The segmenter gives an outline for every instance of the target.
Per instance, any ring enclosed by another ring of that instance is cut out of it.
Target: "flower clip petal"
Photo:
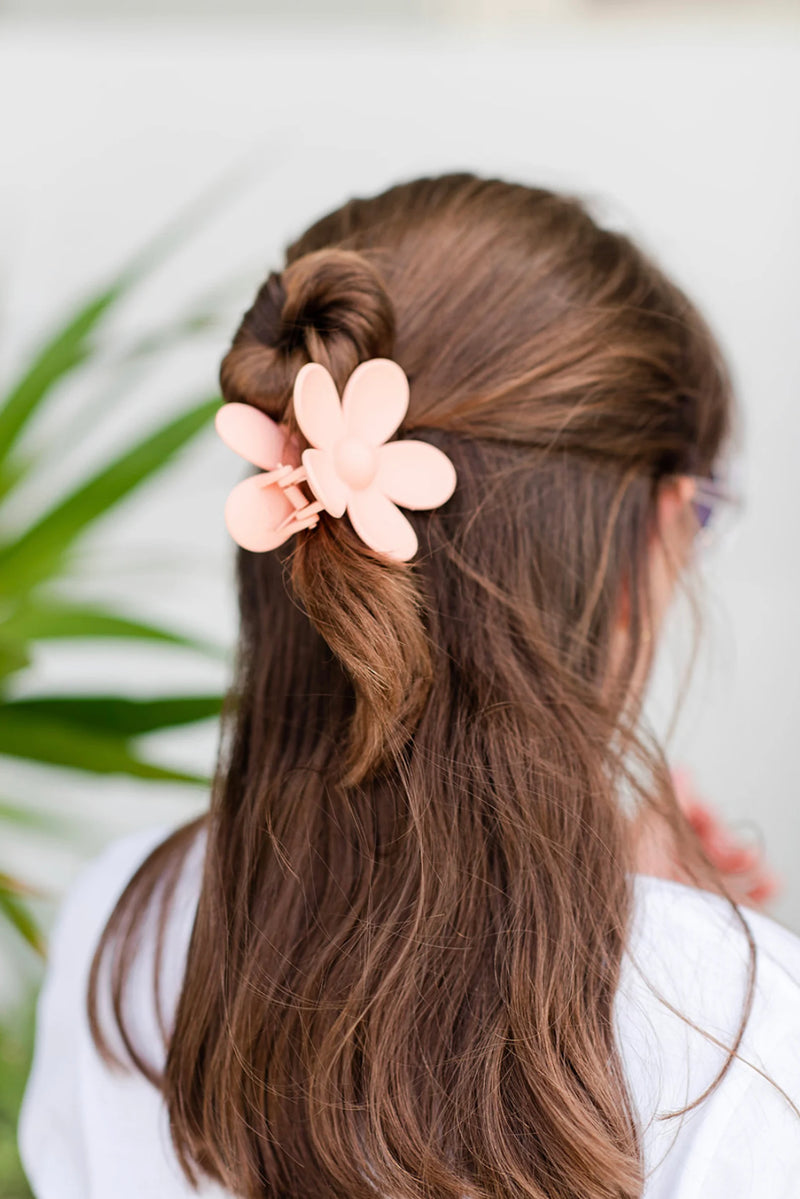
[[[310,448],[302,452],[302,462],[305,469],[309,485],[314,495],[332,516],[341,517],[346,509],[348,498],[348,489],[336,471],[332,455],[323,450]]]
[[[413,557],[418,548],[418,539],[412,525],[399,509],[374,484],[368,488],[351,492],[347,509],[350,520],[357,535],[372,549],[400,561],[406,561]]]
[[[456,471],[451,461],[443,451],[429,443],[418,440],[403,440],[387,443],[377,449],[378,467],[374,483],[391,501],[411,509],[434,509],[445,503],[453,494],[456,484]]]
[[[256,552],[264,552],[275,548],[284,542],[293,531],[279,528],[296,510],[283,488],[264,482],[268,475],[259,474],[248,477],[236,485],[230,493],[225,504],[225,520],[228,530],[235,542],[245,549]]]
[[[409,400],[409,384],[404,371],[394,360],[377,358],[362,362],[355,370],[346,383],[342,397],[342,412],[348,436],[356,438],[374,447],[379,446],[395,433],[407,411]]]
[[[330,452],[346,433],[339,397],[334,380],[325,367],[316,363],[308,363],[301,368],[295,380],[293,395],[294,410],[300,428],[308,441],[313,447]]]
[[[287,439],[287,431],[258,409],[250,405],[236,402],[223,404],[217,411],[215,417],[215,428],[222,441],[244,459],[266,471],[273,469],[279,464],[297,465],[300,461],[295,442]]]

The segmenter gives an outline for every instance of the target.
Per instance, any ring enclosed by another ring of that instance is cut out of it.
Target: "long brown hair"
[[[223,395],[289,421],[293,377],[307,360],[325,364],[341,388],[359,361],[389,355],[407,371],[412,399],[398,435],[425,439],[445,450],[457,469],[457,491],[440,510],[410,513],[421,547],[412,562],[396,563],[369,551],[346,520],[327,517],[273,553],[238,552],[241,633],[209,814],[159,845],[129,882],[97,946],[90,983],[91,1030],[106,1061],[116,1059],[97,1016],[99,965],[110,954],[114,1009],[131,1059],[164,1092],[177,1154],[189,1179],[207,1173],[236,1194],[249,1197],[440,1199],[634,1199],[642,1190],[640,1139],[614,1036],[613,1009],[627,937],[634,861],[622,792],[657,810],[672,827],[689,867],[706,865],[679,810],[663,754],[642,725],[634,674],[652,652],[647,569],[660,481],[677,473],[710,473],[730,436],[732,408],[730,381],[714,337],[690,301],[626,235],[599,227],[578,197],[459,173],[417,181],[342,206],[299,237],[246,314],[220,370]],[[166,1034],[166,1068],[158,1070],[125,1032],[124,990],[144,911],[159,895],[163,921],[185,851],[202,828],[206,836],[202,883],[177,1010]],[[623,592],[629,621],[626,658],[612,673],[611,647]]]

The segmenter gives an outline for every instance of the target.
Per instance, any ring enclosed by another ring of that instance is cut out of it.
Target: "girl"
[[[209,814],[173,832],[161,827],[115,841],[74,883],[60,913],[39,1008],[36,1054],[21,1116],[20,1149],[38,1199],[245,1195],[249,1199],[731,1199],[798,1195],[800,1166],[800,940],[772,920],[740,906],[684,814],[662,752],[641,726],[642,699],[664,614],[714,502],[733,428],[730,379],[708,327],[684,294],[626,237],[599,227],[578,200],[541,189],[453,174],[396,187],[373,199],[352,201],[308,229],[259,292],[222,364],[220,434],[264,473],[236,488],[225,511],[238,551],[241,634]],[[644,826],[650,865],[656,828],[661,855],[680,861],[682,883],[656,878],[638,856]]]

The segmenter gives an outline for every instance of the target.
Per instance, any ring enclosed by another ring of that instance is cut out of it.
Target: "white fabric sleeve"
[[[21,1160],[36,1199],[84,1199],[92,1193],[91,1167],[83,1123],[85,1107],[81,1090],[85,1083],[80,1062],[89,1038],[86,996],[88,970],[95,943],[115,902],[136,866],[170,830],[160,825],[117,839],[79,872],[62,899],[49,934],[47,965],[37,1001],[34,1052],[19,1118],[17,1138]]]
[[[76,1044],[78,1016],[76,980],[70,968],[70,933],[74,917],[75,891],[70,889],[60,907],[50,935],[47,965],[36,1008],[36,1030],[33,1061],[24,1096],[18,1124],[18,1145],[22,1163],[35,1194],[42,1199],[57,1195],[62,1199],[81,1199],[90,1193],[87,1164],[84,1151]]]
[[[763,1066],[767,1079],[745,1066],[740,1074],[738,1094],[708,1151],[703,1171],[699,1172],[692,1193],[703,1199],[751,1199],[758,1195],[775,1199],[794,1199],[800,1192],[800,1036],[796,1028],[773,1044]],[[769,1077],[783,1089],[786,1097],[770,1082]]]

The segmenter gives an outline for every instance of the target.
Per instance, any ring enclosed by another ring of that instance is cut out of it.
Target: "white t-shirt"
[[[800,1194],[800,1117],[772,1084],[750,1066],[736,1059],[720,1086],[692,1112],[675,1120],[658,1120],[658,1114],[683,1107],[713,1081],[724,1053],[658,1001],[653,986],[680,1012],[727,1043],[738,1025],[746,981],[747,944],[728,904],[719,897],[674,882],[634,875],[634,923],[615,1010],[620,1049],[641,1123],[648,1176],[645,1199],[789,1199]],[[85,1008],[85,986],[92,950],[111,907],[138,863],[171,830],[161,825],[117,839],[83,869],[63,900],[51,937],[49,963],[38,1004],[37,1041],[19,1124],[20,1153],[37,1199],[222,1199],[226,1193],[210,1182],[194,1193],[176,1163],[161,1095],[139,1072],[113,1073],[104,1066],[91,1042]],[[800,1110],[800,939],[767,916],[745,912],[758,948],[757,990],[753,1010],[740,1053],[780,1084]],[[167,935],[162,994],[167,1014],[179,990],[199,886],[205,835],[201,833],[187,857]],[[133,977],[134,1038],[159,1047],[146,954]]]

